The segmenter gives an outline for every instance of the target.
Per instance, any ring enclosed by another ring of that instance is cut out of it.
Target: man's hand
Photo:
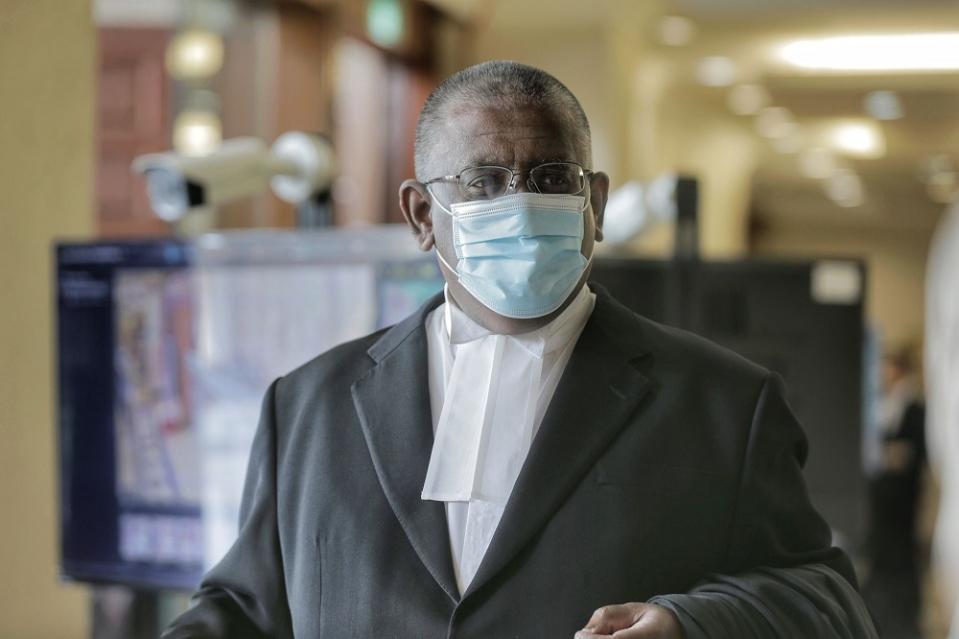
[[[678,620],[673,612],[663,607],[651,604],[637,603],[605,606],[596,610],[585,627],[574,635],[574,639],[683,639],[683,632]]]

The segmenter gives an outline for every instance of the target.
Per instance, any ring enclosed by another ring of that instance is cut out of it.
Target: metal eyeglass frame
[[[517,177],[525,173],[529,174],[542,167],[552,165],[573,165],[580,169],[584,182],[581,191],[567,195],[578,195],[589,192],[590,179],[595,173],[576,162],[563,161],[543,162],[526,170],[515,170],[511,168],[498,165],[481,165],[465,167],[458,174],[441,176],[429,179],[422,183],[427,189],[431,196],[436,197],[428,187],[432,184],[439,182],[452,182],[459,183],[461,175],[466,171],[487,168],[501,169],[509,172],[510,180],[504,192],[496,197],[501,197],[515,192]],[[527,177],[527,185],[532,192],[543,193],[532,181],[531,177]]]

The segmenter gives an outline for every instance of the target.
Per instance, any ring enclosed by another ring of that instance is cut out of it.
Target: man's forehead
[[[533,133],[548,131],[555,133],[565,131],[569,121],[554,109],[535,104],[519,103],[505,103],[501,106],[486,106],[460,105],[449,108],[445,119],[447,124],[475,136],[494,135],[503,131],[509,131],[520,134],[524,132]]]
[[[518,107],[510,109],[492,109],[470,108],[451,110],[442,129],[441,139],[435,140],[436,150],[456,167],[484,164],[506,164],[516,165],[555,161],[576,161],[574,136],[569,129],[569,124],[547,109]]]

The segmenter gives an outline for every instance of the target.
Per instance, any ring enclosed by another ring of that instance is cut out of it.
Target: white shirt
[[[473,579],[503,513],[507,501],[554,392],[595,303],[595,296],[585,285],[559,316],[538,330],[512,336],[494,334],[469,318],[449,297],[425,318],[428,343],[429,386],[434,434],[434,444],[422,498],[445,501],[456,584],[462,594]]]

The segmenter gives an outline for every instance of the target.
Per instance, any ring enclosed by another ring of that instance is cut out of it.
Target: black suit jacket
[[[602,605],[651,599],[676,611],[689,639],[732,637],[872,637],[874,632],[855,589],[855,576],[846,556],[830,545],[830,530],[809,503],[800,469],[807,451],[804,436],[785,402],[780,381],[765,370],[702,339],[640,318],[596,286],[597,303],[567,366],[478,573],[462,598],[455,584],[443,503],[420,499],[432,445],[424,317],[443,300],[437,295],[401,324],[331,350],[274,383],[268,390],[247,473],[238,541],[205,578],[190,609],[164,634],[164,638],[229,638],[568,639]]]

